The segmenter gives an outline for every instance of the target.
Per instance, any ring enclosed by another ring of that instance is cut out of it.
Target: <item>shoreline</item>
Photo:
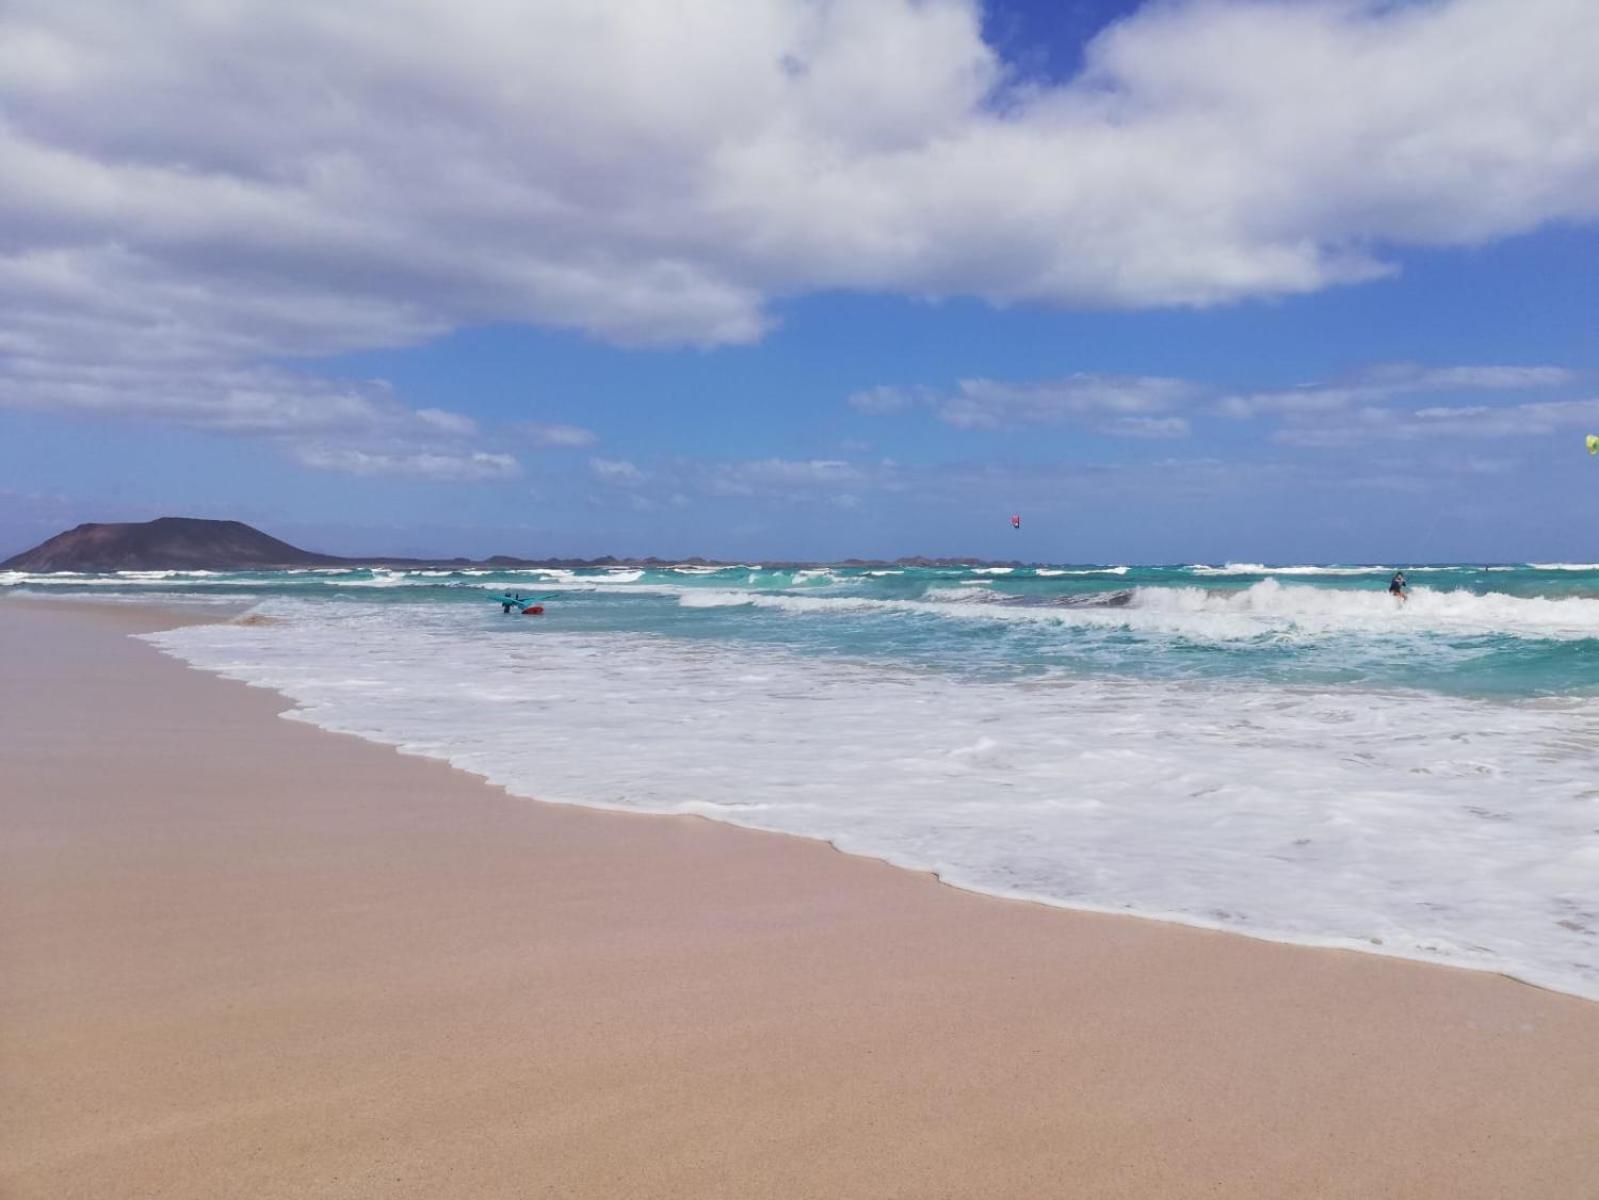
[[[1566,976],[1534,961],[1482,950],[1483,959],[1475,960],[1429,948],[1427,941],[1438,940],[1447,945],[1461,937],[1458,931],[1406,932],[1409,927],[1395,927],[1386,940],[1331,933],[1303,932],[1208,918],[1204,913],[1164,907],[1064,899],[1042,891],[1010,889],[987,883],[957,867],[905,856],[891,847],[861,842],[847,833],[775,827],[741,817],[737,810],[670,810],[581,798],[553,800],[540,796],[513,772],[507,775],[486,762],[465,760],[426,742],[421,749],[391,730],[358,729],[314,714],[318,706],[308,706],[282,685],[255,681],[245,674],[191,660],[181,646],[168,648],[155,634],[146,638],[163,653],[191,669],[274,692],[289,706],[284,716],[327,732],[354,736],[408,756],[432,758],[527,801],[643,816],[695,816],[733,828],[778,834],[820,844],[846,855],[880,862],[898,869],[928,875],[946,886],[992,899],[1040,905],[1049,909],[1151,920],[1290,946],[1372,955],[1440,967],[1496,975],[1530,987],[1599,1003],[1599,986],[1593,980]],[[1366,696],[1425,697],[1428,693],[1373,689],[1368,684],[1361,693]],[[1471,697],[1472,702],[1497,702],[1495,697]],[[1472,949],[1469,939],[1457,945]]]
[[[1332,952],[1141,917],[999,898],[810,839],[711,820],[529,802],[443,763],[279,717],[287,698],[195,669],[127,636],[172,608],[15,602],[0,605],[6,718],[0,753],[18,787],[2,806],[7,826],[0,1034],[8,1063],[0,1105],[8,1129],[0,1186],[7,1194],[320,1195],[891,1195],[1570,1196],[1599,1176],[1599,1010],[1591,1002],[1470,967],[1448,970],[1372,950]]]
[[[1147,911],[1104,904],[1066,901],[1039,894],[989,888],[946,875],[943,868],[893,859],[888,854],[849,847],[825,835],[771,829],[726,815],[710,815],[703,812],[672,813],[586,800],[554,800],[519,791],[480,772],[435,755],[407,749],[405,743],[321,725],[310,718],[292,697],[268,684],[255,684],[241,677],[188,662],[182,656],[152,641],[149,645],[187,670],[270,693],[284,703],[280,718],[301,723],[323,733],[360,740],[407,757],[437,762],[517,800],[529,803],[651,819],[699,820],[733,829],[819,845],[845,857],[873,862],[909,874],[925,876],[944,887],[988,900],[1041,907],[1048,910],[1154,922],[1272,944],[1326,952],[1374,956],[1431,967],[1488,975],[1539,991],[1599,1004],[1599,995],[1551,984],[1496,966],[1395,949],[1349,937],[1296,935],[1213,921],[1178,911]],[[208,624],[213,618],[188,624]]]

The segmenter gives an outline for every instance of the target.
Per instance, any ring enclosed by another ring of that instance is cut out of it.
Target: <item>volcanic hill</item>
[[[84,523],[0,564],[0,569],[42,572],[60,571],[97,572],[128,570],[243,570],[288,567],[345,565],[347,560],[303,550],[237,521],[165,517],[142,523]]]

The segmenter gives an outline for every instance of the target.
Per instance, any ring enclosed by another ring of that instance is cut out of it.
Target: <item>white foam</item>
[[[575,581],[578,577],[574,570],[561,568],[520,568],[505,573],[518,576],[533,576],[539,579],[564,582]]]
[[[89,594],[65,593],[55,589],[38,590],[25,584],[0,592],[0,602],[13,595],[47,598],[68,605],[84,604],[97,605],[132,605],[149,604],[151,597],[133,592],[102,591]],[[256,597],[246,594],[235,593],[226,595],[182,592],[161,593],[159,603],[162,608],[203,607],[235,607],[253,602]]]
[[[965,580],[952,587],[930,588],[921,599],[872,598],[865,596],[813,596],[735,591],[674,591],[682,605],[693,607],[755,606],[809,614],[877,612],[1113,630],[1218,644],[1267,637],[1296,642],[1360,636],[1415,638],[1440,635],[1561,640],[1599,639],[1599,598],[1542,598],[1415,587],[1403,605],[1381,589],[1337,589],[1265,579],[1245,588],[1226,590],[1198,587],[1140,587],[1132,589],[1124,605],[1025,605],[991,591],[993,580]]]
[[[1164,917],[1282,939],[1358,948],[1507,972],[1544,985],[1599,998],[1599,783],[1599,701],[1503,702],[1349,690],[1072,679],[1006,683],[635,634],[574,636],[552,627],[463,624],[459,605],[337,606],[274,600],[264,608],[286,619],[270,626],[199,626],[150,636],[152,641],[194,663],[289,694],[301,719],[450,761],[530,797],[655,812],[696,812],[733,822],[817,837],[988,892]]]
[[[342,588],[386,588],[412,586],[427,583],[413,578],[406,572],[383,568],[372,568],[370,579],[342,579],[338,585]]]
[[[1373,574],[1391,574],[1396,568],[1374,565],[1349,566],[1327,565],[1304,565],[1272,566],[1256,563],[1230,563],[1223,566],[1212,566],[1200,564],[1191,565],[1185,569],[1196,575],[1224,576],[1251,575],[1353,576]]]
[[[677,595],[677,601],[680,606],[690,608],[710,608],[752,606],[757,598],[756,593],[739,591],[703,589],[705,590],[682,590]]]
[[[182,578],[199,579],[217,575],[217,571],[194,569],[196,570],[161,569],[159,570],[122,570],[114,573],[118,578],[138,581]]]
[[[990,580],[968,580],[951,587],[930,588],[926,591],[922,600],[878,600],[873,602],[888,611],[918,612],[938,615],[947,613],[942,606],[952,604],[989,604],[997,594],[992,590],[994,583]]]
[[[801,586],[824,584],[831,584],[839,581],[839,577],[831,570],[826,568],[798,569],[793,576],[793,584]],[[757,584],[762,581],[753,574],[748,581],[753,585]]]
[[[1035,568],[1034,574],[1040,577],[1115,575],[1118,576],[1127,574],[1129,566],[1118,566],[1070,569]]]
[[[197,587],[238,584],[252,582],[210,571],[194,572],[169,571],[151,572],[127,572],[97,575],[74,572],[10,572],[0,572],[0,586],[85,587],[108,589],[152,588],[170,589],[174,584]]]
[[[1200,588],[1136,588],[1129,608],[1099,614],[1087,609],[1073,618],[1103,621],[1125,619],[1128,625],[1221,640],[1275,633],[1325,637],[1351,633],[1446,633],[1470,636],[1498,635],[1566,640],[1599,637],[1599,599],[1576,597],[1554,599],[1415,587],[1404,604],[1378,589],[1336,589],[1284,584],[1268,578],[1240,591],[1223,591]]]

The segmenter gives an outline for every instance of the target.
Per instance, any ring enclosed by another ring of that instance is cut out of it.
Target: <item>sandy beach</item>
[[[154,607],[9,599],[0,605],[0,1187],[7,1199],[87,1197],[1303,1197],[1574,1198],[1599,1195],[1599,1005],[1485,974],[985,898],[817,843],[685,818],[614,814],[526,802],[443,765],[282,719],[282,697],[192,671],[127,635],[181,619]]]

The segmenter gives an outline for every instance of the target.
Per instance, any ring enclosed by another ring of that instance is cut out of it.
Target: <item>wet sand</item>
[[[1406,1197],[1599,1197],[1599,1005],[1483,974],[980,897],[812,842],[679,818],[604,813],[521,801],[443,765],[280,719],[281,697],[191,671],[126,634],[175,623],[159,608],[7,599],[0,613],[0,1197],[474,1197]]]

